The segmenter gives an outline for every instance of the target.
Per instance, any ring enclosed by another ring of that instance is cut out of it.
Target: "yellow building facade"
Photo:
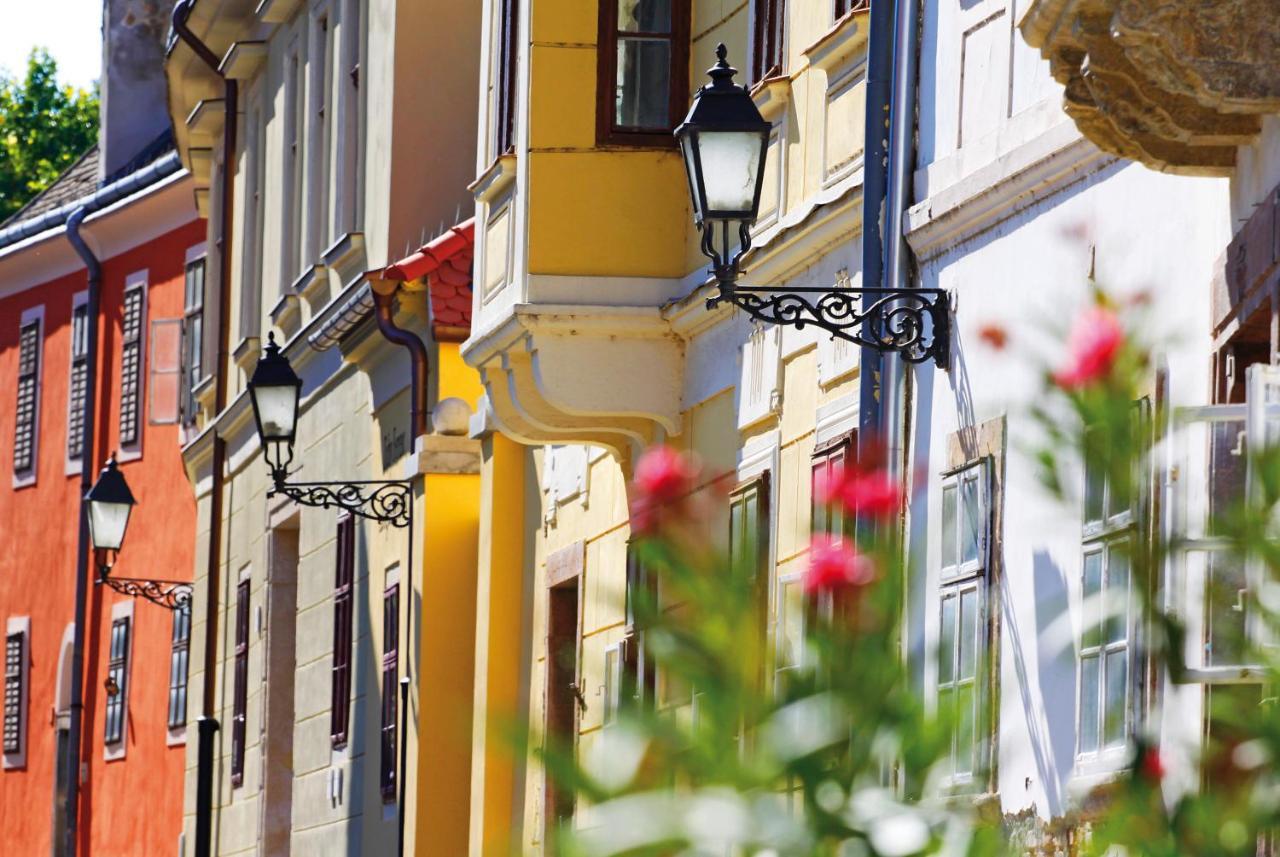
[[[785,669],[800,653],[791,645],[803,612],[796,597],[810,530],[813,468],[850,450],[859,412],[857,348],[805,330],[759,326],[729,305],[705,306],[713,291],[692,222],[685,170],[671,136],[721,41],[772,128],[760,211],[743,282],[775,285],[858,286],[867,10],[839,3],[687,2],[644,4],[490,0],[485,5],[476,194],[476,259],[472,332],[461,353],[479,372],[486,396],[473,433],[484,441],[475,736],[471,786],[471,854],[543,853],[555,823],[591,824],[590,808],[574,806],[547,781],[533,754],[513,753],[512,729],[535,743],[547,732],[573,738],[579,755],[592,753],[616,708],[622,670],[633,664],[638,631],[628,624],[628,483],[637,455],[654,442],[694,452],[710,474],[726,474],[734,503],[750,503],[765,515],[771,596],[768,631],[775,669]],[[657,705],[696,713],[696,703],[659,678],[650,691]],[[631,61],[641,31],[665,47],[666,64]],[[729,543],[728,517],[709,536]],[[509,521],[528,522],[519,536]]]

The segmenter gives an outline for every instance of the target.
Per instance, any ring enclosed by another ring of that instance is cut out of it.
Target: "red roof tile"
[[[474,219],[469,219],[434,239],[409,256],[380,271],[380,279],[405,282],[425,278],[430,295],[433,335],[440,341],[455,341],[466,337],[471,324],[472,264],[474,249]]]

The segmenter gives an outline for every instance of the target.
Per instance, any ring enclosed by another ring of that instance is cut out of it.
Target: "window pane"
[[[1122,743],[1125,739],[1125,719],[1127,695],[1128,665],[1128,652],[1126,648],[1115,652],[1109,652],[1106,657],[1106,691],[1104,736],[1107,747]]]
[[[959,670],[958,679],[971,679],[976,675],[978,615],[978,592],[971,589],[961,593],[960,598]]]
[[[1099,661],[1097,656],[1089,656],[1081,660],[1080,715],[1080,731],[1079,748],[1080,752],[1090,752],[1098,750],[1099,732]]]
[[[975,688],[971,683],[958,688],[956,696],[956,734],[954,772],[958,774],[969,774],[973,772],[975,708]]]
[[[642,32],[665,33],[670,31],[671,11],[671,0],[618,0],[618,30],[626,32]]]
[[[942,497],[942,565],[944,569],[953,567],[957,564],[956,547],[957,487],[954,484],[944,487]]]
[[[958,599],[953,595],[943,598],[942,604],[939,657],[939,684],[948,684],[954,681],[956,633],[956,618]]]
[[[981,506],[977,473],[964,477],[961,483],[961,515],[959,523],[961,528],[961,560],[966,563],[978,560]]]
[[[1240,665],[1246,660],[1246,639],[1247,603],[1245,597],[1247,586],[1244,564],[1241,560],[1222,551],[1208,553],[1208,579],[1207,583],[1208,621],[1206,648],[1206,663],[1213,666]]]
[[[670,78],[670,42],[664,39],[619,38],[618,42],[616,110],[615,123],[618,127],[637,129],[666,129],[669,124]]]
[[[783,669],[800,666],[803,640],[804,608],[806,604],[797,582],[788,582],[781,585],[781,598],[778,640],[778,668]]]
[[[1084,619],[1082,641],[1082,648],[1093,648],[1100,644],[1099,633],[1100,615],[1102,607],[1099,596],[1102,582],[1102,565],[1103,555],[1100,550],[1085,555],[1084,560],[1083,591],[1083,613]]]
[[[1127,637],[1129,602],[1129,561],[1127,543],[1121,542],[1111,547],[1108,552],[1107,594],[1104,607],[1107,614],[1106,624],[1107,628],[1106,643],[1123,642]]]

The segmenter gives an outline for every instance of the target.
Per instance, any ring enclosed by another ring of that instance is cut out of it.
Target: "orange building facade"
[[[98,179],[96,148],[14,219],[0,226],[0,463],[0,619],[6,634],[3,768],[0,772],[0,817],[6,854],[173,854],[180,848],[190,615],[97,584],[97,565],[90,560],[86,584],[78,805],[73,838],[66,835],[72,725],[77,559],[80,513],[82,444],[89,444],[96,469],[114,453],[137,501],[112,575],[189,581],[193,567],[195,509],[180,455],[189,385],[200,356],[205,228],[192,203],[191,178],[168,152],[117,178]],[[88,212],[78,232],[101,267],[93,433],[85,431],[83,400],[88,393],[88,268],[68,238],[67,215],[81,204]]]

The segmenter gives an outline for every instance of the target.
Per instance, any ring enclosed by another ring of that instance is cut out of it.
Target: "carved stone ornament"
[[[1280,112],[1280,30],[1272,26],[1241,26],[1241,21],[1274,22],[1276,0],[1225,0],[1209,3],[1186,0],[1035,0],[1019,24],[1024,38],[1050,62],[1052,75],[1065,87],[1064,108],[1086,137],[1104,150],[1164,172],[1198,175],[1227,175],[1234,169],[1237,147],[1251,143],[1261,131],[1261,114]]]

